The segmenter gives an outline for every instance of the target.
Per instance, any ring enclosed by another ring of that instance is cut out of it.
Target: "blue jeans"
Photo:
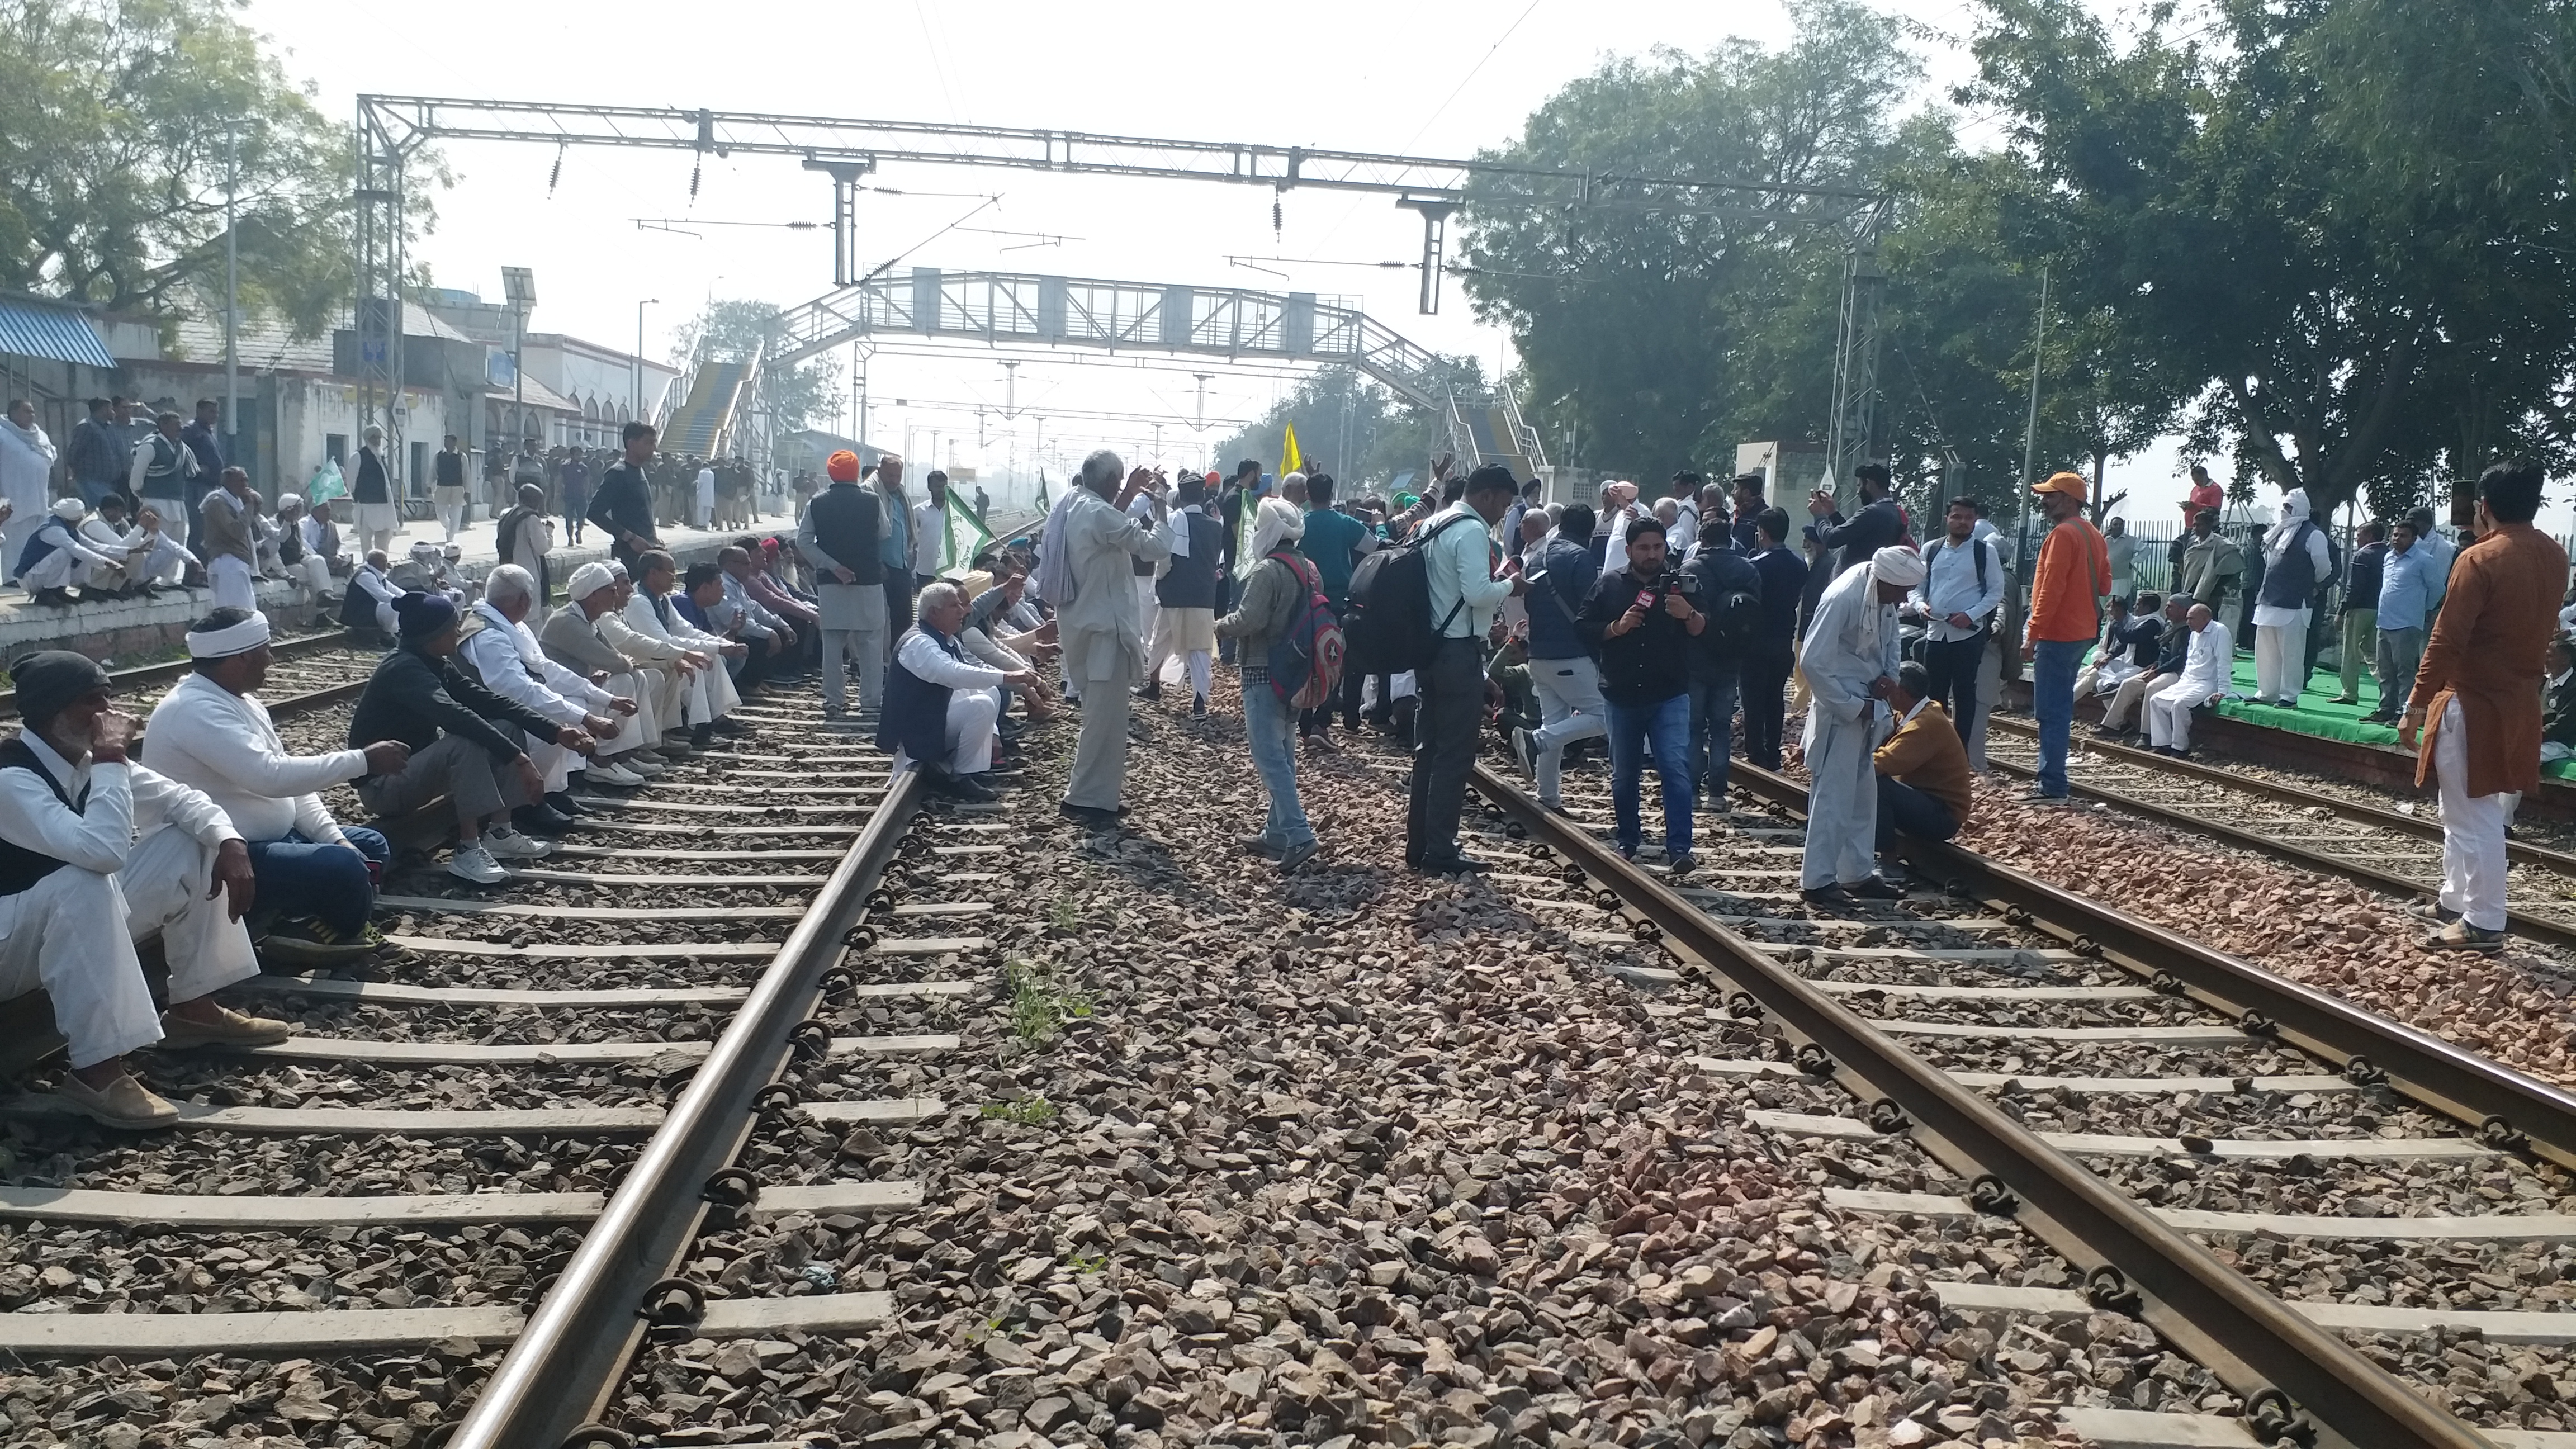
[[[1687,696],[1689,704],[1688,733],[1692,779],[1722,812],[1729,784],[1734,719],[1739,691],[1739,677],[1731,672],[1716,680],[1693,680]]]
[[[258,907],[289,917],[316,917],[339,933],[353,934],[367,922],[376,894],[367,864],[370,859],[382,866],[390,862],[390,845],[382,834],[366,827],[342,826],[342,833],[354,848],[311,843],[295,832],[275,841],[246,843],[255,876]]]
[[[1641,777],[1646,748],[1652,749],[1660,781],[1664,811],[1666,856],[1674,859],[1691,853],[1695,793],[1691,773],[1691,701],[1688,692],[1651,705],[1625,706],[1614,702],[1607,705],[1616,842],[1623,852],[1634,854],[1642,842]]]
[[[1309,844],[1316,839],[1298,798],[1295,776],[1296,712],[1286,707],[1266,679],[1244,682],[1242,699],[1247,739],[1252,758],[1270,802],[1261,837],[1271,848],[1283,851]]]
[[[2088,641],[2037,641],[2035,648],[2033,680],[2034,709],[2040,740],[2040,762],[2037,774],[2037,790],[2043,795],[2062,798],[2069,793],[2067,763],[2075,684],[2082,657],[2090,646]]]

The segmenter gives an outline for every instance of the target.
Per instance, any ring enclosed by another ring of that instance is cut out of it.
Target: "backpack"
[[[1764,615],[1763,605],[1759,594],[1759,574],[1754,574],[1751,587],[1719,587],[1702,598],[1702,612],[1707,620],[1701,643],[1721,655],[1737,655],[1749,651],[1758,640]]]
[[[1337,695],[1344,671],[1345,643],[1342,629],[1320,587],[1320,578],[1309,561],[1284,550],[1266,556],[1285,565],[1304,596],[1285,630],[1269,649],[1269,685],[1285,708],[1303,710],[1321,707]]]
[[[1975,577],[1981,594],[1987,590],[1989,577],[1987,561],[1988,553],[1987,541],[1972,536],[1969,543],[1975,568]],[[1932,543],[1923,553],[1927,580],[1932,563],[1946,547],[1946,537]],[[1985,621],[1980,619],[1981,627]]]
[[[1362,559],[1353,571],[1348,592],[1349,611],[1344,624],[1351,666],[1371,675],[1400,673],[1427,667],[1438,641],[1456,612],[1434,624],[1429,615],[1429,567],[1425,551],[1432,540],[1452,526],[1469,521],[1474,515],[1462,514],[1409,538],[1401,547],[1378,549]]]

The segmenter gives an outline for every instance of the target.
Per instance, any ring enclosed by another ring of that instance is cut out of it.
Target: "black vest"
[[[900,639],[893,659],[889,661],[885,677],[885,696],[875,745],[890,752],[899,746],[913,761],[927,765],[945,765],[951,751],[946,739],[947,711],[953,691],[949,686],[934,684],[920,678],[902,664]],[[905,635],[921,634],[955,659],[964,662],[963,651],[954,639],[917,626]]]
[[[2266,569],[2258,590],[2258,602],[2264,605],[2292,610],[2308,608],[2317,585],[2316,566],[2307,548],[2307,538],[2317,528],[2312,520],[2301,520],[2279,562]]]
[[[0,838],[0,897],[23,893],[67,863]],[[0,743],[0,769],[25,769],[35,774],[67,808],[77,813],[84,812],[90,793],[85,786],[77,800],[67,795],[59,781],[43,766],[22,738],[13,735],[6,743]]]
[[[821,549],[853,574],[856,586],[875,587],[883,585],[885,572],[882,556],[882,522],[877,495],[853,483],[836,482],[809,502],[807,515]],[[836,584],[837,580],[827,574],[822,581]]]
[[[350,479],[354,501],[364,504],[378,504],[391,501],[388,486],[388,477],[381,459],[370,450],[361,447],[356,458],[356,475]]]
[[[1217,573],[1223,542],[1223,525],[1202,515],[1186,515],[1189,528],[1189,557],[1172,556],[1165,576],[1156,583],[1157,602],[1164,607],[1214,609],[1217,604]]]
[[[345,589],[341,619],[344,628],[375,635],[383,633],[379,619],[377,598],[362,587],[357,574],[353,574]]]

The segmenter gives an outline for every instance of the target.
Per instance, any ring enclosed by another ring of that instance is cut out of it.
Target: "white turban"
[[[184,639],[192,659],[217,659],[245,653],[271,641],[272,634],[270,622],[264,613],[253,611],[248,618],[219,629],[191,629]]]
[[[1293,544],[1302,539],[1304,517],[1293,504],[1277,497],[1260,500],[1249,558],[1246,562],[1247,572],[1284,544]]]
[[[614,575],[606,564],[593,562],[582,565],[574,571],[567,584],[567,596],[574,600],[585,599],[600,590],[614,585]]]
[[[54,500],[50,510],[54,516],[67,522],[76,522],[83,518],[88,510],[83,501],[75,496]]]
[[[1909,587],[1921,584],[1926,576],[1926,565],[1917,550],[1900,545],[1893,545],[1879,549],[1872,557],[1870,566],[1876,582]]]

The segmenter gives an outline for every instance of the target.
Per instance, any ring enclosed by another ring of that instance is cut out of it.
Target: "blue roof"
[[[89,321],[74,308],[30,298],[0,297],[0,353],[83,365],[113,371],[118,365]]]

